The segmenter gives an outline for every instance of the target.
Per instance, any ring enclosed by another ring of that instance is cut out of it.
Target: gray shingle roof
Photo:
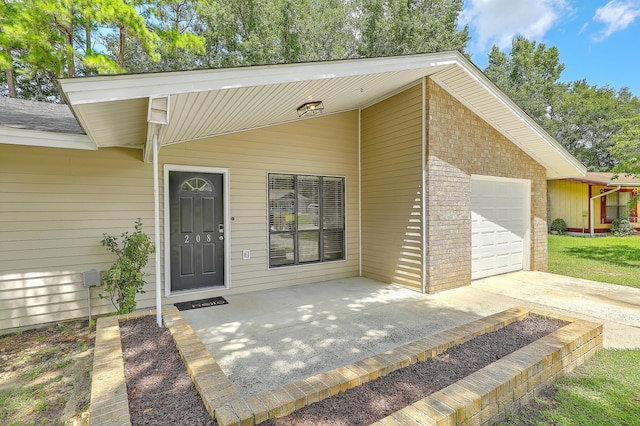
[[[21,129],[74,134],[85,134],[67,105],[33,101],[4,97],[0,97],[0,126],[4,126]]]

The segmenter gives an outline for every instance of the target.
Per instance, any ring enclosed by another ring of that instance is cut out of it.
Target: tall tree
[[[616,159],[616,164],[614,167],[614,171],[621,174],[630,175],[640,177],[640,114],[636,114],[620,121],[621,127],[615,135],[611,138],[611,145],[610,149],[611,153]]]
[[[467,42],[470,38],[467,25],[462,29],[458,29],[458,17],[463,8],[463,0],[358,0],[357,7],[353,14],[358,17],[357,21],[358,37],[358,55],[366,57],[389,56],[416,53],[424,53],[448,50],[456,50],[465,51]]]
[[[198,58],[204,51],[204,39],[194,32],[199,20],[200,0],[156,0],[144,6],[143,15],[151,32],[155,35],[157,44],[156,49],[162,59],[159,69],[166,70],[175,70],[195,68],[199,65]]]
[[[562,87],[558,82],[565,67],[560,61],[558,49],[554,47],[548,47],[543,43],[538,44],[519,35],[512,42],[512,46],[509,54],[502,52],[497,46],[493,46],[489,55],[488,65],[484,72],[492,80],[535,120],[544,125],[549,120],[549,109],[554,105]]]
[[[205,40],[205,66],[213,67],[271,63],[277,63],[275,52],[276,46],[276,29],[270,27],[269,23],[274,21],[275,12],[274,0],[214,0],[201,7],[201,33]]]
[[[63,69],[66,58],[65,52],[56,48],[64,42],[59,33],[50,31],[51,20],[48,14],[40,6],[38,0],[16,0],[14,1],[2,1],[2,12],[0,16],[0,66],[4,71],[7,90],[11,96],[42,100],[53,99],[56,95],[53,79]]]
[[[10,81],[16,81],[17,96],[42,98],[28,87],[53,88],[53,78],[100,73],[135,72],[341,59],[362,56],[383,56],[456,49],[464,51],[469,37],[467,28],[458,28],[457,20],[464,0],[0,0],[3,14],[0,18],[0,68],[4,71],[0,81],[7,89]]]
[[[110,36],[117,39],[116,48],[111,50],[110,60],[114,61],[120,70],[128,70],[128,65],[125,61],[125,53],[127,45],[135,45],[139,54],[144,55],[146,60],[150,62],[157,62],[161,56],[156,52],[157,36],[149,31],[144,18],[139,13],[137,7],[141,7],[142,0],[134,0],[130,2],[126,0],[104,0],[97,15],[97,22],[86,26],[85,54],[86,60],[89,64],[95,63],[109,56],[100,54],[96,55],[92,44],[89,40],[93,30],[98,29],[99,36],[97,38],[104,44],[103,48],[109,52],[109,40]],[[108,35],[104,35],[105,31]]]
[[[0,68],[4,73],[4,79],[7,89],[7,93],[9,97],[13,98],[17,97],[14,57],[16,50],[20,49],[23,45],[22,40],[22,31],[20,31],[19,22],[20,15],[15,3],[2,0],[0,3]]]
[[[0,27],[0,66],[5,74],[6,85],[10,94],[24,98],[42,100],[57,100],[57,93],[54,82],[55,78],[70,77],[95,73],[113,73],[126,71],[115,58],[110,58],[104,48],[94,48],[103,32],[118,29],[129,38],[135,39],[141,50],[148,53],[153,58],[152,34],[147,31],[144,19],[140,17],[134,6],[123,0],[1,0]]]
[[[608,86],[601,87],[589,85],[585,80],[579,80],[568,85],[553,107],[552,119],[549,124],[549,130],[561,143],[592,171],[611,171],[616,164],[616,156],[612,154],[611,147],[614,136],[623,129],[625,122],[640,112],[640,100],[636,97],[626,88],[616,90]]]

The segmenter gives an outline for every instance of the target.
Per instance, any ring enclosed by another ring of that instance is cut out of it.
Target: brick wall
[[[427,225],[429,230],[427,240],[427,290],[431,293],[470,284],[471,276],[471,174],[532,180],[531,221],[531,252],[530,266],[532,270],[545,271],[547,266],[546,177],[544,168],[514,144],[432,81],[427,82],[428,146],[427,173],[425,185],[427,201]]]

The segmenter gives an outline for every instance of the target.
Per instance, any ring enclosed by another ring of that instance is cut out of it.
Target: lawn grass
[[[625,350],[607,349],[599,351],[594,358],[579,368],[570,376],[558,379],[550,392],[538,398],[533,405],[507,420],[503,425],[552,425],[573,426],[628,425],[626,426],[640,425],[640,350]]]
[[[12,426],[86,424],[90,396],[92,357],[92,349],[94,342],[94,325],[87,326],[86,320],[77,320],[65,323],[51,324],[35,329],[26,330],[18,329],[12,333],[0,337],[0,425]]]
[[[608,283],[640,288],[640,236],[622,237],[594,237],[596,238],[549,235],[548,244],[548,271],[558,274]]]
[[[558,379],[551,390],[538,397],[532,404],[517,415],[509,418],[503,425],[533,426],[552,425],[566,426],[615,425],[640,426],[640,350],[625,350],[607,349],[599,352],[590,360],[567,377]],[[548,242],[548,270],[553,273],[621,285],[640,288],[640,237],[604,237],[590,238],[550,235]]]

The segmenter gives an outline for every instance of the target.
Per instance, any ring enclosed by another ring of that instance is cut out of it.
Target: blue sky
[[[460,18],[460,23],[469,25],[472,38],[468,45],[474,63],[482,69],[486,68],[488,52],[494,44],[508,53],[513,38],[518,35],[558,48],[561,62],[566,65],[561,81],[586,79],[589,84],[600,86],[608,85],[617,89],[627,86],[636,96],[640,96],[640,0],[600,0],[465,0],[464,10]]]

